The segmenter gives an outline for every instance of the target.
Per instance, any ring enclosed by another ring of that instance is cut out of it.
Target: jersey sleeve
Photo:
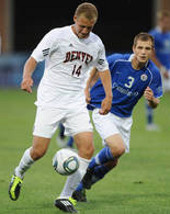
[[[49,55],[50,51],[52,48],[54,42],[54,38],[55,38],[53,34],[53,31],[51,31],[45,35],[34,50],[33,51],[31,55],[34,59],[38,62],[45,60],[45,58]]]
[[[103,43],[101,41],[99,53],[96,63],[95,67],[97,68],[99,72],[101,72],[109,69],[108,64],[106,57],[105,50]]]
[[[153,78],[149,85],[149,86],[152,90],[154,94],[154,97],[158,98],[162,96],[163,95],[162,80],[159,70],[156,68],[155,67],[153,74]]]
[[[129,55],[127,55],[127,58],[125,54],[115,53],[113,54],[108,56],[107,59],[109,66],[110,70],[112,71],[116,61],[122,59],[128,59]]]

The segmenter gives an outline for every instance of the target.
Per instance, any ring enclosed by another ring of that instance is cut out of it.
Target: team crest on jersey
[[[99,65],[102,65],[104,63],[104,59],[99,59],[98,62]]]
[[[142,74],[141,76],[141,80],[144,81],[146,81],[148,78],[146,74]]]

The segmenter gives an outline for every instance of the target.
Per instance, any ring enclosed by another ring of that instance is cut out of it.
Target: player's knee
[[[125,144],[124,146],[123,142],[119,144],[116,144],[110,145],[110,148],[112,153],[114,157],[118,158],[124,154],[125,152]]]
[[[125,146],[122,138],[119,134],[114,134],[116,135],[111,136],[106,139],[105,140],[106,143],[109,147],[112,153],[115,158],[119,158],[123,153],[124,155],[125,150]]]
[[[89,146],[85,145],[87,146],[82,147],[79,149],[79,153],[80,157],[87,159],[91,159],[92,155],[93,157],[94,150],[94,146],[92,145],[87,145]]]

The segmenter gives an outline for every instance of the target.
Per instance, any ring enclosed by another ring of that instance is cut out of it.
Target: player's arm
[[[23,79],[21,83],[21,89],[27,91],[28,93],[32,93],[32,89],[33,83],[32,75],[37,65],[37,64],[36,60],[32,57],[29,57],[29,58],[26,62],[24,66],[23,77]]]
[[[102,102],[100,112],[100,114],[106,114],[110,111],[112,102],[113,95],[112,94],[112,88],[111,79],[111,75],[109,70],[106,70],[102,72],[99,72],[99,76],[102,82],[105,92],[105,97]]]
[[[169,77],[169,75],[167,69],[166,70],[165,66],[162,65],[156,56],[155,49],[153,49],[151,57],[151,59],[156,65],[160,70],[160,72],[164,77],[168,79]]]
[[[88,103],[90,103],[91,98],[90,97],[90,91],[89,91],[90,89],[95,83],[99,77],[97,69],[96,69],[94,66],[90,72],[90,74],[88,80],[87,80],[85,89],[84,89],[86,101]]]
[[[160,101],[159,98],[155,98],[153,92],[151,88],[147,87],[144,93],[144,96],[147,101],[148,101],[148,105],[152,108],[156,108],[158,105]]]

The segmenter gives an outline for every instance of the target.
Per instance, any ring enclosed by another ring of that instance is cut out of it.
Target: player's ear
[[[133,44],[132,48],[133,54],[135,51],[135,46]]]
[[[77,20],[77,16],[75,14],[73,17],[73,21],[76,22]]]

